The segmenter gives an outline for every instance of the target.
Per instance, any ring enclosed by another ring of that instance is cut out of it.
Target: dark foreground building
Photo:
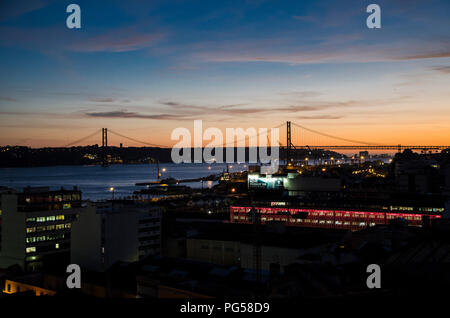
[[[71,225],[77,214],[83,209],[81,205],[81,192],[75,188],[71,190],[62,189],[58,190],[50,190],[48,187],[26,188],[21,192],[7,188],[0,189],[0,268],[6,268],[17,264],[24,271],[39,271],[45,268],[56,267],[60,265],[67,266],[70,259],[70,237]]]

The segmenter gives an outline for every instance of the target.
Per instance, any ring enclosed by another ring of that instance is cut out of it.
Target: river
[[[114,194],[115,198],[126,197],[132,195],[135,190],[144,188],[134,185],[137,183],[157,180],[157,169],[155,164],[139,164],[129,165],[125,164],[123,165],[112,165],[108,167],[94,166],[58,166],[23,168],[0,168],[0,186],[7,186],[20,190],[28,186],[36,187],[39,186],[48,186],[52,189],[58,189],[62,187],[69,189],[76,185],[81,191],[83,199],[98,200],[107,199],[111,198],[112,194],[109,189],[114,186]],[[169,163],[165,164],[160,164],[162,178],[189,179],[203,177],[213,174],[218,174],[226,170],[226,164],[178,164]],[[243,164],[230,164],[230,172],[242,171],[247,169],[247,165]],[[200,182],[184,184],[192,187],[201,188],[203,184]],[[204,182],[205,188],[214,185],[210,182]]]

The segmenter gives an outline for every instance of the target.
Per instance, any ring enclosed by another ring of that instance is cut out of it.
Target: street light
[[[114,187],[110,187],[109,191],[112,193],[112,201],[114,201],[114,194],[115,188]]]

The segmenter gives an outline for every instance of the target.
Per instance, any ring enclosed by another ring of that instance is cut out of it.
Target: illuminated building
[[[305,191],[339,191],[341,188],[341,180],[338,178],[327,178],[319,176],[315,177],[307,177],[295,172],[296,173],[289,173],[281,175],[265,175],[257,173],[248,173],[248,185],[249,191],[285,191],[290,196],[294,196]]]
[[[29,284],[21,282],[11,280],[7,279],[8,280],[5,280],[3,292],[6,294],[13,294],[23,292],[31,292],[36,296],[51,296],[55,295],[55,291],[36,286]]]
[[[58,190],[52,191],[47,187],[33,188],[27,187],[22,193],[12,189],[1,189],[0,196],[0,268],[5,268],[16,264],[26,271],[36,271],[46,267],[62,264],[66,266],[69,258],[71,222],[82,209],[81,204],[81,192],[75,188],[71,190]]]
[[[371,165],[353,171],[332,176],[315,171],[307,175],[297,172],[291,172],[273,175],[265,175],[258,173],[248,173],[248,180],[249,191],[253,196],[251,205],[255,207],[261,217],[261,222],[281,221],[289,225],[309,227],[358,230],[379,224],[388,224],[395,219],[404,219],[409,226],[417,226],[428,225],[428,221],[443,217],[445,198],[437,191],[432,191],[431,187],[426,188],[427,191],[417,191],[417,187],[405,192],[391,184],[391,180],[385,181],[385,174],[377,172]],[[231,222],[244,223],[250,223],[247,216],[250,211],[250,206],[237,204],[230,208]],[[442,187],[442,182],[433,181],[434,188]],[[322,173],[327,170],[322,167]]]
[[[72,232],[71,262],[79,265],[83,268],[95,271],[106,271],[110,266],[119,261],[128,262],[135,262],[149,255],[159,255],[161,248],[161,212],[158,207],[142,205],[129,201],[104,202],[89,203],[86,212],[80,215],[73,225]]]
[[[424,220],[441,218],[443,209],[435,209],[435,211],[430,213],[422,212],[414,213],[414,211],[408,213],[396,210],[383,211],[356,211],[337,209],[298,208],[288,207],[259,206],[255,207],[261,218],[261,223],[273,221],[279,221],[284,222],[288,225],[309,227],[324,228],[343,229],[358,230],[379,224],[388,224],[392,220],[400,218],[404,219],[411,226],[422,226]],[[248,206],[230,206],[230,221],[236,223],[252,223],[248,215],[252,207]]]

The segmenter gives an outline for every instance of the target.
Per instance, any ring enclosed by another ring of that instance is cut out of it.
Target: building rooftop
[[[321,245],[330,242],[340,241],[346,234],[348,230],[334,229],[311,228],[303,227],[290,227],[278,222],[270,222],[261,226],[261,230],[259,236],[261,245],[268,246],[272,246],[290,248],[306,248]],[[197,233],[188,238],[195,239],[227,241],[234,241],[249,244],[253,244],[254,240],[254,228],[252,224],[224,223],[208,223],[208,226],[196,225]]]

